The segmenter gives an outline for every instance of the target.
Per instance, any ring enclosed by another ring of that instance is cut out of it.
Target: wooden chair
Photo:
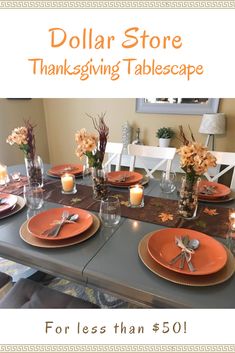
[[[115,170],[118,171],[120,170],[121,160],[123,149],[123,144],[121,143],[107,142],[105,153],[108,154],[108,160],[105,162],[104,167],[109,171],[111,171],[111,165],[114,159],[115,159]]]
[[[150,146],[130,144],[128,146],[128,153],[131,157],[130,166],[130,171],[133,171],[136,163],[138,162],[144,169],[146,173],[147,177],[154,178],[153,173],[158,170],[165,170],[169,174],[171,169],[171,165],[174,158],[176,152],[176,148],[166,147],[162,147]],[[154,167],[150,170],[146,167],[145,160],[146,157],[157,159]]]
[[[234,170],[235,164],[235,153],[231,152],[225,152],[211,151],[212,154],[216,157],[217,161],[217,165],[223,166],[227,166],[225,168],[219,171],[216,171],[216,174],[210,175],[210,173],[205,173],[205,177],[210,181],[215,181],[217,182],[219,178],[229,171],[233,169],[232,174],[230,185],[231,189],[235,190],[235,168]],[[219,168],[217,169],[222,169],[220,168]]]

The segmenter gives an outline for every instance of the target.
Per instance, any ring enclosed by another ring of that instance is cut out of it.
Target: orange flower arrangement
[[[91,118],[93,122],[94,127],[97,131],[99,136],[93,133],[88,133],[84,128],[76,132],[75,136],[75,140],[77,144],[76,155],[80,158],[87,156],[89,163],[89,167],[95,167],[101,169],[105,153],[106,143],[107,145],[107,140],[109,132],[109,129],[105,123],[104,119],[105,113],[100,114],[102,115],[98,115],[98,120],[95,118],[87,114]]]
[[[180,157],[180,161],[181,167],[186,173],[186,178],[195,180],[199,176],[205,174],[210,167],[216,167],[216,158],[209,152],[207,148],[201,144],[196,142],[192,133],[190,129],[192,141],[190,142],[186,137],[183,130],[182,126],[179,127],[180,133],[180,139],[183,144],[177,151]]]
[[[35,126],[33,126],[29,120],[25,122],[25,126],[19,127],[14,129],[8,137],[6,141],[7,143],[11,145],[15,145],[19,146],[20,150],[22,150],[26,157],[30,157],[33,159],[35,155],[35,139],[34,130]]]

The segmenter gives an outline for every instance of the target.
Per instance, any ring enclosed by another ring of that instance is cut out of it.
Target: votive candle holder
[[[77,192],[75,180],[75,176],[72,174],[66,173],[61,176],[62,192],[64,194],[75,194]]]
[[[144,187],[141,185],[137,184],[129,187],[129,207],[134,208],[140,208],[144,207]]]
[[[0,185],[5,185],[9,182],[9,178],[7,170],[7,166],[5,165],[1,165],[0,163]]]

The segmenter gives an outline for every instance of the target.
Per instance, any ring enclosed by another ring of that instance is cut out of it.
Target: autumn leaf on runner
[[[209,215],[212,216],[218,215],[218,213],[216,209],[212,209],[206,208],[203,210],[204,213]]]
[[[160,218],[163,223],[169,221],[173,220],[174,218],[172,214],[168,213],[160,213],[158,217]]]
[[[71,201],[72,204],[75,204],[80,202],[83,200],[80,198],[73,198]]]

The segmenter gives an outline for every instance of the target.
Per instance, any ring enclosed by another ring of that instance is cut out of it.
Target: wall
[[[42,99],[20,100],[16,100],[0,99],[0,163],[3,163],[9,165],[19,164],[23,162],[23,153],[15,146],[11,146],[6,143],[6,138],[16,126],[17,127],[24,125],[24,119],[29,119],[36,125],[35,132],[37,153],[42,157],[43,161],[48,162],[49,158],[45,119],[43,103]]]
[[[154,114],[141,114],[135,112],[135,99],[44,99],[45,114],[49,140],[50,159],[53,164],[67,162],[76,162],[77,158],[74,153],[75,149],[74,134],[76,130],[85,127],[90,131],[94,130],[91,120],[84,114],[87,113],[95,115],[101,112],[106,112],[106,121],[110,129],[110,133],[109,140],[115,142],[121,141],[121,127],[122,123],[128,120],[135,130],[138,126],[141,130],[141,138],[145,144],[152,145],[157,145],[158,141],[155,135],[158,128],[164,126],[170,126],[176,131],[181,123],[185,128],[186,132],[189,124],[195,136],[198,141],[205,142],[206,136],[198,133],[199,125],[200,127],[201,116],[160,115]],[[219,111],[226,113],[227,119],[227,134],[223,136],[216,136],[216,144],[215,149],[223,151],[235,151],[235,99],[221,99]],[[175,137],[172,142],[172,146],[179,146],[179,141]]]

